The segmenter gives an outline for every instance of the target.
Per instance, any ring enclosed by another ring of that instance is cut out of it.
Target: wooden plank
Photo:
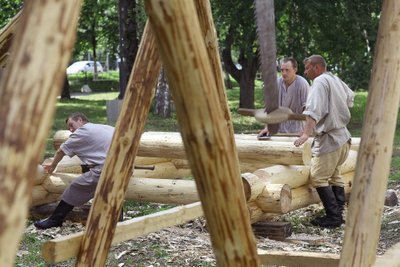
[[[77,24],[81,1],[59,0],[61,1],[24,1],[24,7],[12,44],[10,58],[0,80],[0,180],[1,187],[0,202],[3,206],[0,210],[1,231],[0,238],[0,267],[14,266],[15,255],[24,230],[26,226],[26,220],[33,180],[31,176],[37,174],[37,166],[45,147],[45,143],[53,118],[57,97],[64,81],[65,70],[74,45]]]
[[[111,244],[117,244],[121,242],[139,237],[159,230],[168,227],[184,223],[199,217],[203,215],[202,207],[200,202],[178,207],[167,210],[121,222],[118,222]],[[67,260],[77,256],[83,236],[83,231],[51,240],[45,242],[42,247],[42,255],[45,261],[49,263],[55,263]]]
[[[195,179],[200,198],[202,202],[212,243],[218,266],[258,266],[255,241],[251,228],[240,175],[240,171],[236,148],[232,132],[227,129],[227,122],[219,103],[218,89],[212,70],[193,1],[167,0],[151,0],[145,2],[145,7],[155,33],[160,53],[168,78],[176,109],[186,153]]]
[[[387,250],[383,256],[379,256],[376,260],[372,267],[400,267],[400,243],[397,243],[388,250]]]
[[[275,265],[290,267],[338,267],[340,255],[336,254],[325,253],[307,252],[297,252],[275,251],[265,251],[258,249],[258,255],[262,264]]]
[[[385,0],[383,3],[375,51],[371,80],[368,92],[368,97],[362,131],[361,143],[359,148],[353,187],[351,194],[342,252],[339,266],[360,267],[371,266],[375,261],[380,231],[384,200],[392,156],[394,135],[396,128],[400,95],[400,85],[397,80],[400,75],[399,63],[400,59],[400,51],[397,46],[400,39],[400,1],[391,1]]]
[[[143,132],[145,124],[154,94],[157,78],[161,68],[161,63],[157,49],[154,36],[148,23],[145,27],[140,46],[125,93],[121,112],[116,125],[112,141],[100,179],[93,202],[93,206],[88,219],[88,223],[77,260],[76,266],[104,266],[106,261],[112,238],[119,216],[127,187],[132,174],[134,161],[139,145],[140,137]]]

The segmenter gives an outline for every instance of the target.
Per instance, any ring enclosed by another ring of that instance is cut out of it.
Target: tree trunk
[[[125,94],[126,88],[136,56],[138,50],[139,44],[137,29],[136,10],[136,1],[124,0],[118,0],[119,16],[120,26],[119,30],[120,38],[120,55],[119,72],[120,91],[118,99],[123,99]]]
[[[257,52],[253,54],[249,54],[245,55],[243,50],[240,53],[239,58],[239,62],[241,66],[241,69],[238,69],[234,63],[232,58],[232,54],[233,34],[231,33],[234,29],[230,29],[227,35],[225,42],[225,47],[222,51],[222,58],[225,70],[239,83],[240,89],[240,93],[239,108],[254,108],[254,88],[256,75],[258,68],[258,63]]]
[[[277,85],[276,55],[275,26],[274,0],[255,0],[257,29],[260,46],[260,61],[262,78],[264,83],[263,87],[264,94],[265,110],[268,114],[279,107],[279,93]],[[272,124],[267,126],[271,134],[276,134],[279,129],[279,124]]]
[[[240,95],[239,108],[249,108],[253,109],[254,107],[254,89],[255,81],[254,83],[255,75],[253,78],[252,75],[247,75],[246,71],[242,70],[241,69],[240,82],[239,80],[240,90]]]
[[[66,75],[64,80],[64,84],[62,89],[61,98],[62,99],[71,99],[70,91],[70,87],[67,75]]]
[[[156,93],[155,100],[154,114],[160,115],[165,118],[169,118],[171,115],[171,98],[169,90],[169,87],[164,69],[162,68],[159,76]]]

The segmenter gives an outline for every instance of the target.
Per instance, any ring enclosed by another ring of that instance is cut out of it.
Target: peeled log
[[[60,194],[49,193],[42,185],[35,185],[32,191],[31,206],[35,206],[45,204],[59,200],[61,196]]]
[[[252,201],[247,203],[247,207],[250,215],[250,221],[252,224],[260,221],[264,221],[270,219],[271,219],[276,216],[276,214],[266,213],[262,211],[255,201]]]
[[[355,171],[356,164],[358,152],[355,150],[350,150],[347,158],[343,164],[339,167],[340,171],[340,173],[346,173]]]
[[[274,213],[287,213],[290,209],[291,205],[292,197],[291,191],[289,186],[285,184],[270,184],[265,187],[263,191],[256,200],[257,204],[263,212]]]
[[[170,204],[186,204],[195,202],[199,200],[195,182],[191,180],[161,179],[137,178],[132,177],[130,181],[126,192],[125,199],[132,200]],[[253,174],[249,173],[242,175],[245,190],[252,190],[251,200],[259,196],[261,205],[264,210],[275,213],[285,213],[290,205],[290,187],[282,185],[265,184]],[[60,173],[55,173],[48,176],[41,186],[35,186],[32,194],[33,196],[32,206],[49,203],[58,200],[60,196],[71,182],[79,176],[78,174]],[[249,192],[246,192],[246,199]]]
[[[311,149],[310,144],[306,143],[301,147],[295,147],[293,143],[285,142],[270,142],[272,143],[244,140],[236,140],[236,144],[239,160],[241,163],[262,163],[266,165],[271,164],[297,165],[308,164],[311,158]],[[157,139],[142,135],[138,155],[144,157],[154,157],[156,156],[186,159],[186,156],[183,144],[180,138],[163,138]]]
[[[197,191],[195,182],[191,180],[175,180],[139,178],[135,178],[130,180],[126,194],[126,199],[140,200],[141,201],[162,203],[169,204],[188,204],[193,203],[199,201],[199,197]]]
[[[263,191],[265,187],[265,181],[256,175],[251,173],[244,173],[240,176],[242,176],[242,180],[245,194],[246,201],[252,201],[256,199]]]
[[[275,184],[285,184],[289,185],[293,189],[302,186],[309,183],[309,178],[310,170],[309,166],[299,165],[291,165],[287,166],[283,165],[275,165],[273,166],[257,170],[252,173],[263,179],[268,183]]]
[[[292,165],[308,165],[311,158],[311,146],[309,142],[300,147],[295,147],[292,141],[278,141],[274,142],[240,139],[240,138],[235,141],[237,147],[237,151],[240,163],[246,163],[257,164],[257,167],[273,164]],[[157,134],[153,132],[148,133],[146,132],[142,134],[138,152],[138,157],[155,157],[166,158],[187,159],[181,137],[179,133],[169,133]],[[69,131],[61,130],[54,135],[54,146],[57,147],[69,137],[70,133]]]
[[[154,170],[134,169],[134,176],[144,178],[165,178],[169,179],[176,178],[181,178],[186,177],[191,175],[191,170],[187,168],[183,169],[181,168],[177,168],[172,161],[168,161],[168,159],[164,158],[148,158],[148,159],[141,157],[138,163],[134,162],[139,166],[153,166],[156,168]],[[56,172],[61,173],[65,173],[82,174],[81,163],[80,159],[76,156],[72,157],[64,156],[62,160],[58,163],[57,167]]]
[[[44,180],[45,180],[47,175],[44,170],[44,168],[40,165],[38,165],[37,168],[37,172],[35,178],[34,176],[34,180],[33,185],[38,185],[42,184]]]

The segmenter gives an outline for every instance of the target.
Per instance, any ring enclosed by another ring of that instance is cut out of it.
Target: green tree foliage
[[[299,74],[303,73],[304,67],[301,63],[304,58],[312,54],[322,54],[326,59],[330,70],[337,74],[355,90],[368,88],[371,69],[382,0],[360,0],[356,1],[344,0],[321,1],[315,0],[304,1],[300,0],[288,0],[286,1],[275,1],[276,22],[277,58],[282,58],[286,56],[294,56],[299,62]],[[254,96],[253,83],[258,66],[258,45],[256,35],[254,12],[254,1],[228,0],[211,1],[214,18],[219,38],[221,52],[225,70],[239,83],[241,92],[240,97],[240,107],[252,107]],[[242,69],[235,68],[234,61],[242,65]]]
[[[323,2],[315,0],[305,1],[297,0],[289,1],[275,1],[277,26],[277,40],[278,56],[293,56],[300,62],[306,57],[312,54],[320,54],[325,57],[331,70],[336,73],[348,83],[355,90],[362,88],[367,89],[370,75],[381,6],[381,0],[361,0],[357,1],[341,0],[335,0]],[[303,65],[300,63],[300,71],[303,72]]]
[[[256,30],[256,26],[254,18],[254,1],[230,0],[219,0],[217,1],[211,1],[215,23],[217,29],[222,56],[223,64],[226,71],[239,83],[240,89],[240,96],[239,107],[254,108],[254,82],[259,65],[258,54],[258,46]],[[235,64],[237,62],[241,67]]]
[[[78,26],[77,37],[77,41],[76,43],[73,57],[77,59],[82,59],[86,57],[89,51],[93,58],[99,59],[105,57],[104,53],[108,53],[114,56],[117,52],[119,33],[118,15],[117,8],[117,2],[109,0],[85,0],[82,7]]]
[[[21,0],[0,0],[0,9],[1,7],[0,16],[0,28],[2,28],[8,23],[10,19],[14,16],[21,10],[23,1]]]

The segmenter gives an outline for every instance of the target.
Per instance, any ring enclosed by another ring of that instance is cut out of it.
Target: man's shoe
[[[321,227],[326,228],[336,228],[341,226],[344,222],[342,219],[329,217],[330,216],[324,216],[322,217],[318,217],[310,221],[310,222],[312,225]]]
[[[48,229],[54,227],[61,227],[63,222],[61,221],[55,220],[50,217],[49,218],[38,221],[35,222],[34,225],[36,228],[44,230],[44,229]]]
[[[331,187],[329,185],[324,187],[320,187],[316,188],[316,189],[324,207],[326,215],[322,217],[317,218],[311,221],[311,224],[322,227],[327,228],[335,228],[340,226],[343,222],[342,215],[340,211],[339,206],[336,199]]]
[[[71,205],[62,200],[61,200],[55,209],[53,213],[49,218],[35,222],[33,225],[39,229],[46,229],[54,227],[58,227],[62,226],[64,220],[67,214],[72,210],[74,206]]]

